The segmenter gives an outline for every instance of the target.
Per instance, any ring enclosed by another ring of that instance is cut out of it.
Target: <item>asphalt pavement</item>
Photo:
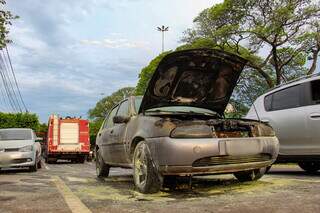
[[[193,177],[191,187],[188,180],[182,179],[175,184],[173,183],[158,193],[150,195],[145,195],[137,192],[133,186],[132,171],[128,169],[112,168],[110,172],[110,177],[103,179],[96,178],[94,162],[86,162],[82,164],[72,164],[65,161],[55,164],[43,164],[42,168],[35,173],[30,173],[26,170],[22,169],[15,170],[11,169],[0,171],[0,213],[13,212],[97,212],[202,212],[298,212],[320,212],[320,174],[308,175],[297,166],[293,164],[275,165],[268,174],[258,181],[247,183],[240,183],[231,175],[217,175]]]

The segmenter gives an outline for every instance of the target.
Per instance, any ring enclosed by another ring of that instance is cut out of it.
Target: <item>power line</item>
[[[12,64],[10,56],[8,50],[7,46],[5,46],[6,51],[9,62],[9,64],[11,69],[12,75],[13,73],[14,80],[19,96],[24,108],[25,108],[26,113],[28,110],[22,97],[19,86],[18,85],[16,77]]]
[[[21,111],[21,109],[15,93],[14,90],[7,68],[5,64],[4,58],[3,58],[2,54],[0,54],[0,58],[2,71],[2,77],[5,89],[9,100],[13,109],[13,111]]]
[[[9,87],[8,91],[9,90],[11,94],[12,101],[17,109],[21,112],[22,112],[21,107],[16,94],[15,89],[10,77],[10,70],[8,68],[7,62],[6,62],[4,53],[2,50],[3,56],[0,53],[0,57],[3,63],[4,70],[4,74],[7,79],[7,84]]]
[[[13,112],[17,111],[16,110],[12,102],[9,91],[8,92],[8,87],[6,81],[6,80],[3,74],[3,69],[1,63],[0,66],[0,75],[2,79],[3,84],[6,96],[7,96],[9,104]]]

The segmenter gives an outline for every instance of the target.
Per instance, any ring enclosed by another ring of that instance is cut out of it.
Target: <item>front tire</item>
[[[161,186],[161,184],[157,170],[154,165],[151,158],[151,154],[145,141],[142,141],[136,146],[133,157],[134,171],[134,181],[135,185],[140,192],[145,194],[150,193],[155,193],[159,191]]]
[[[320,162],[301,162],[297,164],[299,165],[299,167],[306,171],[308,173],[316,173],[319,169],[320,171]]]
[[[107,177],[108,177],[110,168],[103,160],[99,150],[97,150],[96,157],[97,155],[96,164],[96,173],[98,178]]]
[[[37,164],[37,166],[40,170],[42,168],[42,164],[40,159]]]
[[[38,168],[37,166],[37,162],[35,162],[34,165],[30,166],[29,167],[29,171],[32,172],[36,172]]]
[[[265,173],[267,169],[266,167],[262,168],[248,171],[243,171],[234,173],[234,175],[240,182],[255,181],[261,178]]]

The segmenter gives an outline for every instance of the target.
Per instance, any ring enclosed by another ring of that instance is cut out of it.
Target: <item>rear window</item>
[[[0,128],[0,141],[18,140],[31,140],[32,138],[32,132],[29,130],[1,130]]]
[[[317,81],[312,81],[311,83],[312,97],[312,101],[316,103],[320,103],[320,80],[315,80]]]
[[[272,95],[267,95],[269,96],[266,96],[264,101],[265,109],[266,111],[270,111],[272,108]]]
[[[276,92],[265,97],[264,103],[266,111],[272,111],[281,110],[299,107],[300,105],[300,84],[296,86],[290,87]]]

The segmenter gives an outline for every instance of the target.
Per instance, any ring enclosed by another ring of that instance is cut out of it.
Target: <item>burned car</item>
[[[236,119],[224,119],[224,112],[240,74],[246,63],[245,60],[235,55],[220,51],[208,49],[195,49],[176,52],[167,55],[159,64],[151,79],[143,97],[131,97],[124,100],[117,105],[110,111],[97,135],[96,148],[96,169],[98,178],[108,176],[110,167],[126,167],[133,168],[135,186],[141,193],[152,193],[159,190],[165,178],[172,176],[186,176],[208,174],[233,173],[239,181],[250,181],[259,179],[264,173],[267,167],[272,164],[278,155],[279,147],[278,141],[272,129],[268,124],[254,120]]]

